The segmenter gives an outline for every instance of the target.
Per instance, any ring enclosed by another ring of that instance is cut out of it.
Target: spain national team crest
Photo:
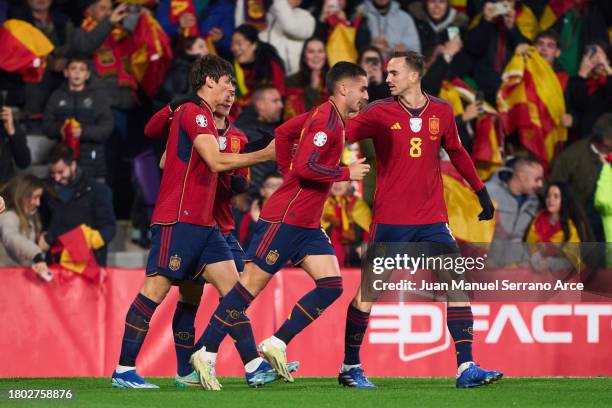
[[[232,154],[233,153],[239,153],[240,151],[240,139],[236,137],[231,137],[230,146]]]
[[[420,131],[422,127],[422,118],[418,117],[414,118],[410,118],[409,120],[409,123],[411,131],[416,133]]]
[[[434,135],[439,133],[439,118],[435,117],[431,117],[430,119],[429,117],[429,132]]]
[[[272,265],[275,264],[278,259],[279,255],[279,252],[275,250],[270,250],[272,251],[269,251],[265,259],[265,260],[268,265]]]
[[[169,269],[173,271],[177,271],[180,267],[181,263],[181,258],[177,255],[176,254],[169,258],[169,266],[168,264]]]
[[[227,146],[227,138],[223,136],[219,136],[221,137],[218,137],[219,150],[224,152]]]

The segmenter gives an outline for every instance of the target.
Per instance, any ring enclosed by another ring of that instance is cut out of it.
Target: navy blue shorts
[[[371,235],[374,242],[387,243],[420,243],[414,246],[416,251],[418,247],[418,252],[426,252],[426,255],[432,256],[461,253],[447,223],[432,223],[434,224],[410,225],[384,224],[375,224]]]
[[[207,227],[184,223],[176,223],[169,225],[152,225],[151,230],[151,248],[147,263],[146,272],[147,276],[162,275],[167,277],[175,283],[182,281],[194,281],[200,284],[204,284],[203,273],[206,265],[234,259],[227,242],[217,227]]]
[[[238,272],[242,272],[244,270],[245,258],[245,254],[243,249],[234,235],[230,233],[231,234],[223,235],[228,245],[231,252]]]
[[[273,274],[283,267],[289,261],[295,266],[299,265],[307,255],[336,255],[329,238],[321,228],[306,228],[280,223],[271,223],[259,220],[255,227],[254,234],[247,252],[246,261],[253,262],[266,272]]]

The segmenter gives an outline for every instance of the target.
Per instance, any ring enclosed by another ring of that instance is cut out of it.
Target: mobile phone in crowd
[[[592,44],[587,46],[587,51],[586,53],[589,58],[592,58],[595,54],[597,50],[596,45],[595,45]]]
[[[460,33],[459,27],[454,26],[449,26],[447,29],[448,40],[453,40],[454,38],[459,37]]]
[[[496,16],[503,15],[507,14],[509,12],[510,8],[509,4],[505,1],[500,1],[502,2],[497,2],[493,5],[495,5],[495,11],[494,15]]]

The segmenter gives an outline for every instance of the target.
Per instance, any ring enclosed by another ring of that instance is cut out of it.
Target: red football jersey
[[[329,101],[312,110],[302,129],[296,152],[282,186],[272,195],[263,207],[260,217],[263,221],[274,222],[283,222],[291,225],[309,228],[316,228],[320,227],[323,207],[332,183],[338,181],[349,180],[349,168],[339,166],[341,159],[345,141],[344,132],[345,125],[343,120],[333,103]]]
[[[181,222],[204,226],[216,226],[212,211],[217,187],[217,174],[211,171],[194,147],[193,143],[198,134],[211,134],[218,137],[210,107],[204,101],[199,106],[193,103],[186,103],[177,108],[173,114],[168,141],[166,147],[166,163],[162,178],[159,194],[152,217],[151,224],[169,224]]]
[[[347,137],[351,143],[366,138],[372,138],[375,147],[377,174],[373,216],[373,223],[412,225],[428,224],[448,221],[447,211],[444,199],[439,155],[441,146],[446,150],[459,171],[468,181],[473,188],[478,190],[484,186],[478,177],[472,161],[461,144],[451,106],[445,101],[426,94],[427,102],[418,116],[412,115],[407,106],[397,98],[391,97],[371,103],[353,119],[347,121]]]
[[[231,177],[234,175],[248,177],[248,167],[235,170],[221,173],[218,173],[218,179],[216,195],[213,210],[213,216],[217,223],[222,234],[230,234],[235,228],[235,223],[232,202],[232,196]],[[218,136],[218,140],[220,151],[226,153],[243,153],[245,145],[249,142],[246,135],[227,121],[227,128]]]

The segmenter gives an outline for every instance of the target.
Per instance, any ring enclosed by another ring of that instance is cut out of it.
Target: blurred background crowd
[[[8,208],[0,217],[0,266],[29,265],[42,280],[53,279],[47,265],[57,263],[84,276],[95,276],[97,265],[143,266],[149,242],[148,227],[161,176],[158,164],[164,143],[144,138],[143,129],[150,116],[175,98],[189,93],[189,66],[198,57],[213,53],[233,62],[238,94],[230,116],[251,142],[263,137],[259,129],[271,131],[279,124],[327,100],[324,78],[328,68],[341,59],[359,63],[368,73],[370,102],[391,96],[385,82],[385,64],[394,51],[415,50],[424,54],[428,65],[422,84],[425,92],[446,99],[453,108],[462,143],[470,153],[498,208],[495,223],[476,224],[477,201],[449,162],[443,161],[442,169],[451,226],[458,240],[470,242],[612,242],[612,46],[612,1],[595,0],[154,0],[0,0],[0,118],[0,192]],[[367,141],[345,148],[344,163],[363,155],[374,169],[362,183],[335,183],[325,207],[322,223],[334,245],[342,266],[360,265],[360,244],[367,240],[376,183],[374,146]],[[273,161],[251,168],[249,192],[234,196],[236,235],[245,248],[265,200],[284,182]]]

